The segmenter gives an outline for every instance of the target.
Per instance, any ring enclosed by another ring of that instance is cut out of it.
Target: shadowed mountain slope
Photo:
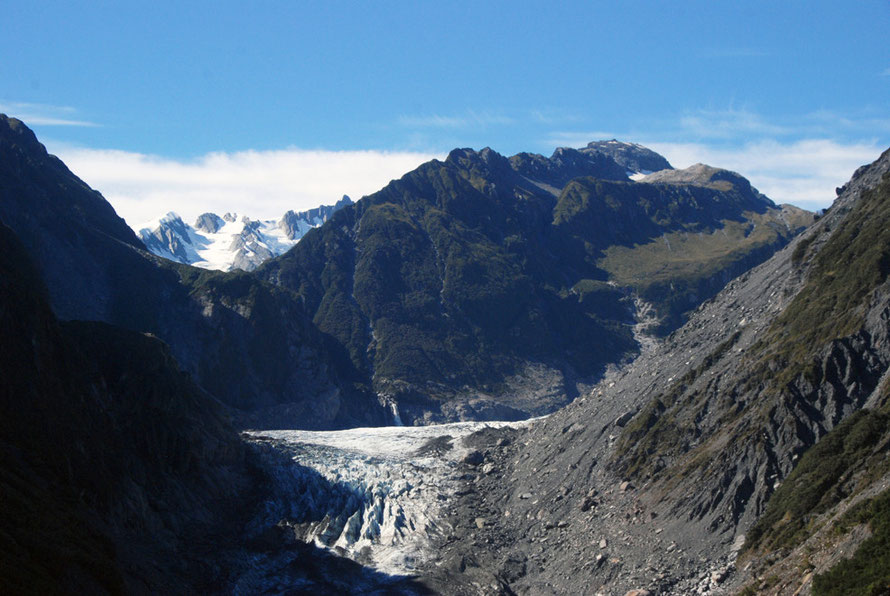
[[[654,304],[660,323],[655,330],[664,334],[683,322],[686,313],[737,275],[783,246],[809,220],[806,211],[777,207],[737,175],[719,170],[720,187],[690,179],[677,183],[637,184],[626,179],[625,168],[603,153],[558,149],[551,158],[523,153],[507,159],[491,150],[453,150],[444,162],[432,161],[333,216],[324,226],[307,234],[295,249],[258,269],[259,277],[300,294],[319,329],[339,341],[382,399],[396,404],[404,420],[513,417],[547,412],[565,403],[608,367],[632,357],[638,350],[629,325],[636,320],[630,298],[635,294]],[[675,254],[670,242],[683,246]]]
[[[1,503],[0,575],[5,593],[113,593],[150,591],[185,592],[218,580],[209,564],[219,551],[207,547],[207,539],[217,540],[220,547],[234,536],[240,509],[249,503],[253,473],[247,464],[246,449],[228,422],[219,404],[191,382],[177,367],[167,348],[157,339],[100,323],[58,322],[49,309],[43,285],[24,248],[9,228],[0,224],[0,379],[0,497]]]
[[[234,409],[242,425],[326,427],[383,423],[388,417],[371,393],[354,383],[360,379],[342,349],[315,329],[297,297],[243,273],[209,272],[152,256],[106,201],[49,154],[22,122],[0,115],[0,216],[21,238],[46,285],[51,308],[60,319],[101,321],[137,331],[150,332],[166,342],[177,361],[207,390]]]

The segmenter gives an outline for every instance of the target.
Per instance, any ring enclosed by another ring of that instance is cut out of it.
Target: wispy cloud
[[[210,153],[196,160],[184,161],[125,151],[87,149],[49,143],[49,150],[56,154],[83,180],[101,192],[128,223],[135,227],[169,211],[175,211],[188,221],[207,211],[243,213],[255,218],[278,218],[288,209],[301,210],[335,202],[345,193],[355,200],[380,188],[426,161],[444,156],[426,153],[374,151],[317,151],[292,148],[274,151],[248,151],[232,153]]]
[[[742,136],[759,135],[782,136],[792,133],[792,128],[771,123],[755,112],[744,109],[729,108],[724,110],[698,110],[686,113],[679,120],[679,125],[684,132],[701,138],[727,139]]]
[[[874,142],[844,143],[826,139],[807,139],[787,142],[768,140],[752,142],[735,147],[720,147],[703,143],[669,143],[654,141],[642,141],[645,145],[662,154],[677,168],[682,168],[699,162],[736,171],[749,179],[755,187],[778,203],[790,203],[809,209],[817,209],[829,206],[835,197],[834,189],[844,184],[858,167],[876,159],[883,149]]]
[[[873,113],[861,113],[854,116],[847,115],[828,110],[819,110],[805,115],[799,127],[809,134],[820,134],[824,135],[835,134],[873,135],[883,133],[890,133],[890,118],[882,114],[877,115]]]
[[[578,123],[584,120],[581,115],[558,109],[547,108],[549,109],[536,109],[529,111],[530,120],[538,124],[551,125]]]
[[[96,127],[100,124],[76,118],[77,110],[69,106],[58,106],[47,104],[19,102],[0,103],[0,113],[26,121],[29,125],[48,126]]]
[[[886,68],[881,74],[881,76],[886,76],[890,77],[890,68]]]
[[[486,111],[480,112],[470,110],[463,114],[453,115],[423,115],[419,116],[403,115],[398,118],[398,123],[402,126],[412,128],[466,128],[474,126],[510,125],[516,122],[514,118],[499,113]]]
[[[778,203],[790,203],[809,209],[827,208],[835,198],[835,188],[844,184],[858,167],[877,158],[885,147],[877,140],[890,134],[890,119],[876,111],[865,111],[855,114],[844,114],[823,110],[779,121],[768,119],[753,110],[732,107],[725,109],[702,109],[686,111],[674,119],[653,123],[645,133],[626,132],[617,134],[598,131],[566,131],[551,133],[546,142],[550,145],[580,147],[591,140],[614,137],[623,140],[639,142],[662,154],[676,167],[682,168],[699,162],[733,170],[749,178],[756,187]]]

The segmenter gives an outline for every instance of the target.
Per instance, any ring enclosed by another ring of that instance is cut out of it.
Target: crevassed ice
[[[486,427],[521,426],[527,422],[466,422],[420,427],[397,427],[363,428],[328,432],[288,430],[249,432],[254,441],[271,441],[278,450],[288,454],[296,469],[303,465],[319,475],[304,472],[301,485],[291,497],[296,500],[294,510],[303,513],[286,522],[293,530],[297,538],[346,556],[389,574],[411,574],[418,564],[429,556],[431,539],[447,529],[442,518],[443,508],[458,489],[460,482],[457,465],[468,450],[463,444],[464,436]],[[439,445],[446,443],[450,437],[452,448],[417,453],[419,449],[437,438]]]

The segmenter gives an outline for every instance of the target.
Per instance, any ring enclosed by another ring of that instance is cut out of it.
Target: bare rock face
[[[212,234],[215,233],[224,225],[225,221],[217,215],[213,213],[205,213],[198,216],[194,225],[195,229]]]
[[[287,211],[278,223],[279,228],[283,230],[288,238],[292,240],[299,240],[310,229],[319,226],[325,222],[337,211],[342,208],[354,204],[348,195],[342,195],[344,196],[333,205],[319,207],[301,212]]]
[[[614,139],[612,140],[592,142],[579,151],[589,154],[600,154],[608,156],[625,168],[626,171],[637,173],[649,173],[672,169],[671,165],[664,157],[649,149],[638,144],[622,142]]]

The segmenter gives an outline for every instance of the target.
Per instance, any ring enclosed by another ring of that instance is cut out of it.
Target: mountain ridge
[[[545,409],[528,409],[530,403],[520,396],[512,403],[499,397],[507,392],[519,396],[535,383],[551,394],[576,395],[585,378],[592,379],[637,349],[625,322],[630,321],[629,296],[635,289],[657,304],[663,332],[679,325],[685,312],[747,267],[769,256],[802,228],[808,216],[803,210],[783,212],[744,181],[722,189],[693,184],[640,184],[629,181],[624,167],[595,151],[591,156],[575,150],[556,150],[553,160],[524,153],[508,159],[487,148],[480,151],[454,149],[443,162],[433,160],[335,215],[326,226],[310,233],[290,253],[266,263],[256,271],[263,279],[296,292],[304,299],[316,325],[349,349],[353,362],[386,401],[398,401],[403,419],[450,420],[465,415],[517,416],[516,409],[535,416],[566,402],[553,402]],[[630,290],[606,282],[620,272],[618,257],[604,263],[610,246],[657,243],[665,233],[697,234],[689,242],[736,246],[738,253],[710,271],[704,264],[711,254],[683,269],[668,266],[663,287],[691,280],[678,299],[663,288],[646,293],[647,286],[631,280]],[[743,223],[727,245],[720,230]],[[605,178],[577,177],[582,165],[588,174]],[[750,233],[762,216],[759,236]],[[456,412],[448,402],[461,404]]]

